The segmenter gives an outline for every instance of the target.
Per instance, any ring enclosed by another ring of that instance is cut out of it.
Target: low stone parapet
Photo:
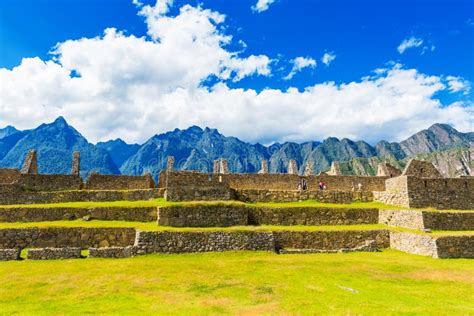
[[[126,258],[130,257],[135,256],[137,249],[136,250],[137,247],[132,246],[129,246],[125,247],[115,247],[93,248],[89,248],[89,252],[88,257],[91,258]]]
[[[74,259],[81,258],[81,249],[77,247],[65,247],[63,248],[46,248],[32,249],[28,249],[27,255],[27,259],[34,260],[41,260],[64,259]]]
[[[20,258],[21,249],[15,248],[17,249],[0,249],[0,261],[6,261],[15,260],[19,260]]]

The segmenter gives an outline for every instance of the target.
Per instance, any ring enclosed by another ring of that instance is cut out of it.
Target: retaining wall
[[[176,206],[158,207],[158,224],[164,226],[187,227],[218,227],[243,226],[248,224],[248,216],[249,208],[243,205],[229,205],[219,204],[215,205],[195,204],[196,205],[182,206]]]
[[[47,228],[22,228],[0,229],[0,248],[8,249],[19,248],[42,248],[51,247],[55,248],[72,247],[77,247],[84,249],[95,247],[124,246],[134,245],[135,237],[135,228],[96,228],[74,227],[49,227]]]
[[[161,197],[163,197],[163,190],[157,189],[118,191],[87,191],[83,190],[77,191],[49,192],[24,192],[13,186],[0,186],[0,204],[6,205],[19,204],[43,204],[52,203],[75,202],[103,202],[128,200],[132,201],[143,200],[149,200]]]
[[[474,235],[469,236],[446,236],[436,238],[437,256],[439,258],[474,258]]]
[[[22,174],[17,183],[21,187],[23,191],[28,191],[45,192],[49,191],[72,190],[78,190],[82,188],[83,184],[81,177],[77,175],[49,174]]]
[[[20,179],[21,175],[20,171],[17,169],[12,169],[0,168],[0,184],[11,184],[16,182]]]
[[[91,219],[102,220],[128,221],[151,222],[157,220],[157,207],[104,207],[82,208],[66,208],[62,207],[58,208],[22,208],[0,208],[0,222],[35,222],[48,221],[71,220],[76,220],[87,216]]]
[[[363,209],[341,208],[325,208],[303,207],[274,208],[268,207],[252,207],[248,209],[249,215],[249,224],[254,225],[283,225],[287,226],[294,225],[346,225],[369,224],[374,224],[378,223],[378,209]]]
[[[373,201],[373,193],[364,191],[360,192],[354,191],[344,191],[322,190],[307,190],[303,191],[297,190],[291,190],[287,191],[275,190],[241,189],[243,190],[235,190],[234,194],[237,200],[248,202],[294,202],[304,200],[315,200],[326,203],[339,203],[344,204],[356,201],[368,202]]]

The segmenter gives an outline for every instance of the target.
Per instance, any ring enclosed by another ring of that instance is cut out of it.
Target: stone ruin
[[[77,176],[81,175],[80,174],[80,152],[76,151],[73,154],[73,158],[71,174]]]
[[[268,160],[264,159],[265,160],[262,160],[261,164],[261,168],[259,172],[257,173],[262,174],[268,174],[269,172]]]
[[[21,172],[23,174],[37,174],[38,172],[37,159],[37,154],[36,150],[30,150],[27,155],[24,162]]]
[[[170,172],[174,170],[174,164],[175,158],[172,156],[168,156],[167,161],[166,169],[169,173]]]
[[[296,160],[289,160],[288,169],[288,174],[297,175],[298,173],[297,163]]]
[[[377,172],[376,176],[381,176],[390,177],[390,178],[399,176],[403,173],[399,169],[386,162],[385,162],[378,164]]]
[[[332,175],[322,173],[317,176],[312,174],[312,165],[307,163],[302,176],[298,175],[296,163],[290,163],[289,167],[294,173],[280,174],[268,173],[268,162],[262,162],[261,174],[234,174],[228,172],[227,159],[216,160],[212,173],[173,170],[174,157],[169,157],[166,169],[160,174],[159,183],[155,184],[150,174],[143,176],[102,175],[93,173],[84,184],[80,177],[79,154],[74,154],[72,175],[50,175],[34,174],[37,154],[31,153],[25,161],[25,173],[21,174],[8,169],[0,169],[0,177],[6,177],[0,184],[0,204],[34,204],[94,201],[141,201],[164,197],[172,201],[195,201],[197,202],[156,207],[123,207],[45,208],[33,206],[19,209],[0,208],[0,222],[31,222],[65,220],[91,219],[152,222],[171,227],[222,227],[256,225],[279,225],[288,226],[287,230],[250,231],[142,231],[127,227],[39,227],[8,229],[0,229],[0,260],[18,260],[22,249],[29,249],[27,257],[33,259],[80,258],[80,250],[89,249],[89,256],[119,258],[151,253],[172,253],[241,250],[262,250],[283,253],[308,253],[350,251],[374,251],[379,248],[395,248],[403,251],[440,258],[459,257],[474,258],[474,236],[454,235],[432,236],[422,232],[428,230],[474,230],[474,211],[456,212],[452,211],[438,212],[409,209],[429,207],[474,210],[474,178],[441,178],[430,163],[411,160],[403,174],[395,177],[387,164],[381,167],[385,175],[373,177]],[[405,206],[406,210],[380,210],[376,208],[340,208],[299,206],[291,207],[267,207],[253,204],[234,203],[222,204],[198,202],[205,200],[233,200],[245,202],[281,202],[300,201],[309,199],[327,203],[350,203],[356,201],[378,201]],[[382,228],[370,230],[334,230],[328,231],[292,230],[291,225],[359,225],[379,224]],[[389,229],[394,226],[421,231],[417,233]],[[353,192],[350,187],[355,183],[361,183],[363,191]],[[303,179],[308,184],[308,191],[296,189]],[[327,190],[321,190],[318,186],[319,180],[327,184]]]
[[[308,161],[305,166],[304,172],[303,174],[304,176],[308,176],[313,175],[314,163],[312,161]]]
[[[342,174],[339,162],[337,161],[333,161],[331,164],[331,166],[329,172],[327,173],[328,175],[337,176],[341,176]]]

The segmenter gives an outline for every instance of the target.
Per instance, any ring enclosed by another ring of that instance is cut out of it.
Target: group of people
[[[303,190],[304,191],[308,189],[308,187],[306,179],[301,179],[299,183],[298,184],[298,190],[301,191]],[[318,185],[320,190],[326,190],[327,188],[327,186],[325,182],[319,181]]]

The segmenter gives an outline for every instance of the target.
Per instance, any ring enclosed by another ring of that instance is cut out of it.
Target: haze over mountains
[[[345,138],[341,140],[331,137],[321,142],[307,142],[300,144],[289,142],[268,146],[246,143],[234,137],[227,137],[221,134],[215,129],[193,126],[184,130],[178,129],[152,137],[142,145],[126,143],[120,139],[94,144],[89,143],[78,131],[68,124],[64,118],[60,117],[51,124],[43,124],[32,130],[20,131],[10,126],[0,130],[0,167],[9,168],[20,168],[27,153],[30,149],[38,150],[39,173],[69,173],[71,168],[72,152],[77,150],[81,152],[82,175],[86,176],[93,171],[106,174],[119,174],[140,175],[146,172],[151,172],[155,178],[165,166],[167,156],[175,156],[177,169],[211,171],[213,160],[223,157],[228,159],[231,172],[258,172],[262,159],[269,159],[270,172],[287,172],[288,161],[295,158],[301,173],[308,161],[314,162],[314,174],[329,169],[332,161],[345,161],[345,169],[347,173],[364,175],[373,174],[376,163],[386,159],[401,167],[408,157],[424,155],[425,159],[434,161],[448,177],[474,173],[474,132],[462,133],[446,124],[436,124],[427,129],[419,132],[399,143],[382,141],[373,146],[363,141],[353,141]]]

